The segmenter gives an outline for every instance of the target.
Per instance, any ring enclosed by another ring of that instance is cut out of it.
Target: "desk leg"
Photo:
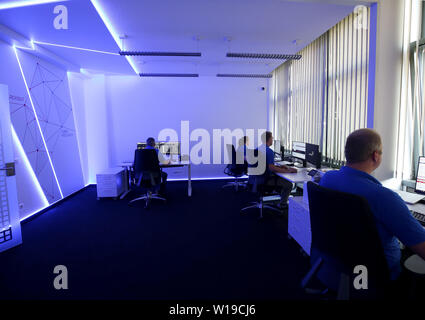
[[[130,191],[130,183],[131,183],[130,179],[131,179],[129,174],[129,170],[127,166],[125,171],[126,177],[126,189],[124,193],[120,196],[120,199],[123,199]]]
[[[191,165],[189,162],[188,167],[188,196],[191,197],[192,193],[191,177]]]

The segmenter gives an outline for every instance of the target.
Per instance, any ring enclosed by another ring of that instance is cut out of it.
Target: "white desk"
[[[407,204],[406,202],[406,204],[409,209],[410,210],[418,213],[423,214],[425,215],[425,204],[419,203],[413,204]]]
[[[297,168],[298,172],[296,173],[274,173],[277,175],[293,183],[303,183],[307,181],[311,181],[311,177],[307,175],[309,170],[308,168]]]
[[[297,169],[297,173],[274,173],[277,175],[289,181],[290,182],[297,184],[298,183],[302,183],[310,181],[312,181],[310,176],[308,174],[309,171],[315,169],[313,170],[318,170],[324,172],[329,171],[334,169],[326,167],[320,168],[322,169],[318,169],[307,167],[309,168],[303,168],[295,167],[293,168]]]
[[[188,195],[190,198],[192,194],[191,175],[191,166],[190,161],[186,160],[181,160],[183,161],[173,162],[172,163],[165,165],[161,165],[160,163],[160,167],[164,169],[169,168],[181,167],[185,167],[186,166],[188,170],[187,172],[188,182]],[[130,175],[128,173],[133,165],[133,162],[127,161],[122,162],[118,165],[126,169],[128,181],[129,184],[131,184],[130,178],[131,179]],[[131,190],[127,190],[121,197],[121,199],[125,197],[129,192]]]

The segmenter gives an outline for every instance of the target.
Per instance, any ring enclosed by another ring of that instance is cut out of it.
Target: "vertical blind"
[[[399,155],[397,167],[398,171],[397,176],[403,179],[413,179],[416,175],[418,157],[425,154],[425,90],[425,43],[420,43],[414,42],[410,49],[410,57],[409,70],[410,76],[407,80],[407,88],[409,93],[408,100],[402,111],[404,114],[403,120],[405,125],[400,126],[400,134],[404,135],[403,143],[398,145],[399,151]]]
[[[399,179],[410,179],[415,177],[416,173],[418,157],[424,154],[425,148],[424,136],[425,120],[425,101],[424,97],[425,83],[424,79],[425,65],[425,39],[420,39],[420,31],[424,23],[422,15],[422,10],[417,8],[422,6],[420,1],[405,0],[404,5],[404,20],[402,62],[402,78],[400,94],[399,115],[398,132],[396,159],[396,169],[395,176]]]
[[[328,159],[336,161],[344,161],[344,148],[346,137],[353,131],[367,126],[368,69],[369,49],[369,8],[365,7],[365,24],[367,21],[367,27],[359,27],[357,21],[357,14],[363,13],[353,13],[340,22],[334,27],[328,31],[328,62],[327,87],[326,120],[324,124],[326,132],[322,146],[323,154]]]
[[[270,87],[270,95],[269,99],[273,104],[272,108],[269,107],[271,119],[271,126],[275,139],[280,140],[285,149],[289,147],[290,143],[289,134],[285,133],[289,132],[289,117],[290,95],[290,64],[286,63],[273,71],[272,85]]]
[[[301,60],[288,61],[273,71],[272,84],[270,94],[272,113],[274,117],[271,127],[275,135],[286,149],[291,148],[291,141],[301,141],[320,145],[325,160],[331,163],[340,164],[344,159],[344,147],[346,138],[350,132],[367,126],[368,67],[369,63],[369,23],[370,9],[365,6],[351,14],[298,53],[302,55]]]
[[[326,51],[326,35],[323,35],[308,46],[302,51],[303,59],[294,61],[290,64],[291,76],[290,80],[291,91],[290,122],[290,140],[316,144],[320,144],[322,132],[323,112],[322,108],[323,104],[323,91],[325,87],[324,83],[326,79],[323,71],[325,67]]]

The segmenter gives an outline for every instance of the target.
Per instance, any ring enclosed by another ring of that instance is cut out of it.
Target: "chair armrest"
[[[404,263],[404,267],[409,271],[415,274],[425,276],[425,260],[420,257],[419,255],[415,254],[409,257]]]

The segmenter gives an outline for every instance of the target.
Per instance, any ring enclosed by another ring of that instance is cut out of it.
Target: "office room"
[[[425,7],[420,0],[291,0],[160,0],[156,1],[134,0],[1,0],[0,5],[0,83],[1,123],[0,300],[135,300],[166,318],[242,315],[252,319],[272,310],[277,317],[287,301],[390,300],[413,300],[425,297],[425,203],[424,80]]]

